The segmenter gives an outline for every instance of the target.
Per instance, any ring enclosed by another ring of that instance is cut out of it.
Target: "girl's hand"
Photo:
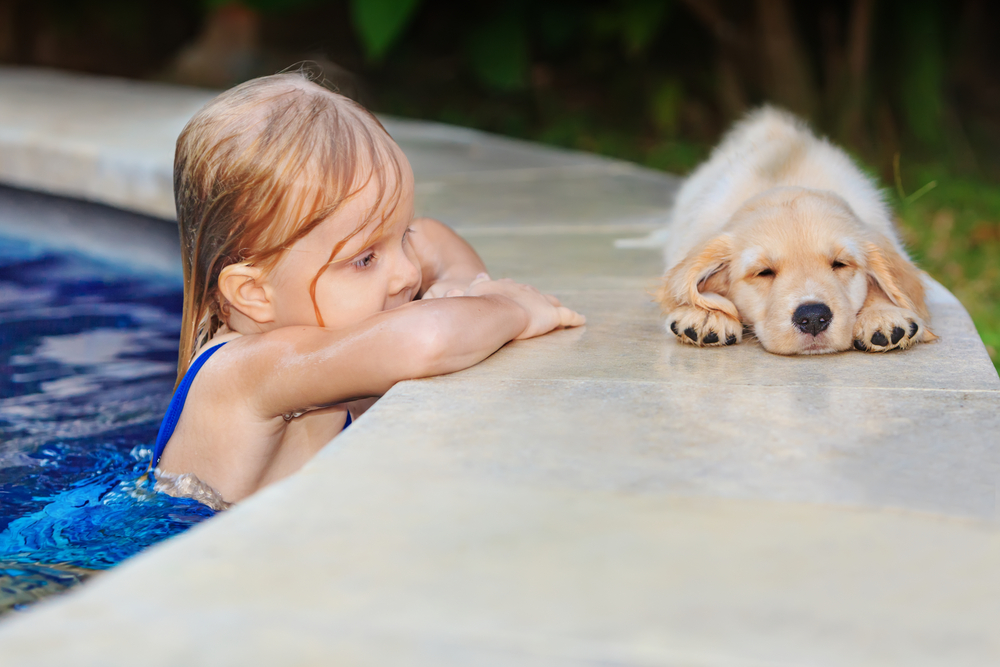
[[[545,334],[559,327],[573,327],[585,324],[587,318],[562,305],[556,297],[543,294],[531,285],[519,284],[509,279],[491,280],[487,274],[480,274],[464,292],[464,296],[482,296],[494,294],[510,298],[528,313],[528,324],[515,339],[525,339]]]
[[[424,291],[420,298],[424,300],[447,297],[463,296],[470,285],[470,281],[448,280],[441,280],[434,283]],[[481,276],[487,275],[485,274],[478,274]]]
[[[462,296],[477,274],[486,271],[485,265],[469,244],[443,223],[429,218],[418,218],[411,221],[409,240],[421,267],[422,282],[421,299],[432,299],[450,296]]]

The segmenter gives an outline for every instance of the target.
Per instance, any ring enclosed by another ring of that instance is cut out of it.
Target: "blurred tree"
[[[901,68],[900,86],[899,91],[902,110],[907,124],[914,137],[926,147],[939,150],[943,145],[944,95],[945,59],[940,31],[941,19],[938,6],[930,0],[915,0],[908,6],[908,11],[900,16],[902,32],[902,47],[901,54],[907,66]]]
[[[796,20],[795,7],[789,0],[757,0],[749,13],[747,5],[728,8],[715,0],[684,0],[685,5],[705,26],[715,38],[718,56],[717,94],[719,106],[729,118],[740,116],[750,104],[762,99],[775,103],[831,128],[840,136],[850,136],[860,142],[864,100],[869,64],[873,0],[850,1],[846,41],[842,36],[839,13],[829,5],[814,6],[811,18],[818,24],[822,22],[822,42],[807,49],[800,22]],[[827,93],[821,96],[816,73],[822,71]],[[814,59],[817,55],[825,67],[816,67]]]
[[[811,64],[799,35],[788,0],[757,0],[756,7],[758,28],[756,52],[760,61],[759,68],[762,74],[763,89],[767,98],[807,118],[815,117],[817,110],[817,100],[816,85],[811,72]]]
[[[837,136],[854,146],[865,146],[869,143],[866,139],[864,128],[864,114],[868,83],[869,59],[873,17],[874,0],[853,0],[848,21],[848,33],[844,50],[840,50],[837,38],[836,18],[828,14],[824,17],[827,37],[825,52],[827,90],[826,102],[833,117],[832,128]]]

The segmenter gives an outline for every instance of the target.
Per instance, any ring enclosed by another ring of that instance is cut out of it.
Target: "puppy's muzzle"
[[[833,317],[833,313],[827,305],[822,303],[811,303],[801,305],[796,309],[792,317],[793,324],[802,332],[815,336],[827,329]]]

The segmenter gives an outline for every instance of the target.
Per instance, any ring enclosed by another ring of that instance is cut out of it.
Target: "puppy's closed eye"
[[[833,270],[837,271],[836,270],[849,267],[847,266],[849,265],[839,260],[834,260],[831,265]]]
[[[755,275],[755,277],[761,277],[765,278],[770,277],[775,277],[775,271],[770,268],[765,268],[758,271]]]

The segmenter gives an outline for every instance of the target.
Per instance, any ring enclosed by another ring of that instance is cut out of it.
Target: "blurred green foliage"
[[[420,4],[422,0],[349,0],[351,23],[365,51],[366,57],[373,62],[379,62],[387,52],[399,39],[407,24]],[[276,14],[285,13],[319,4],[318,0],[203,0],[205,10],[209,12],[231,5],[238,4],[264,14]]]
[[[526,26],[523,16],[516,5],[511,5],[483,22],[472,25],[464,39],[465,51],[469,66],[481,83],[494,90],[504,92],[520,90],[527,87],[529,65],[528,38]]]
[[[461,23],[461,33],[449,36],[454,42],[462,45],[462,56],[466,67],[485,88],[500,92],[525,90],[528,84],[533,46],[540,46],[542,51],[560,52],[583,39],[617,44],[631,58],[641,57],[651,46],[669,15],[673,4],[672,0],[619,0],[615,2],[581,2],[563,1],[532,3],[521,0],[510,0],[492,5],[455,7],[456,23]],[[350,12],[351,24],[369,62],[378,65],[400,43],[410,22],[423,6],[432,4],[431,0],[345,0]],[[267,15],[279,15],[332,3],[328,0],[202,0],[205,10],[210,12],[235,3]]]
[[[351,0],[350,5],[353,25],[365,49],[367,57],[375,62],[381,60],[389,49],[398,39],[419,4],[420,0]]]
[[[683,96],[682,84],[676,78],[668,78],[658,83],[652,90],[649,103],[650,111],[650,118],[656,128],[664,135],[671,138],[676,136],[678,132]]]
[[[633,57],[641,55],[652,43],[667,16],[672,3],[662,0],[624,0],[624,1],[594,10],[591,20],[594,35],[619,40],[626,53]]]

